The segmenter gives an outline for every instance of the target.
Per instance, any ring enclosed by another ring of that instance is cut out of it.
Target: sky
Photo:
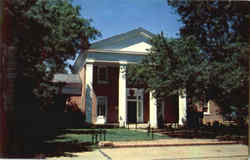
[[[124,33],[137,28],[141,27],[155,34],[160,33],[162,30],[167,37],[176,37],[176,34],[179,33],[179,29],[182,23],[178,21],[178,16],[171,7],[168,6],[166,0],[74,0],[72,4],[81,6],[81,16],[85,18],[93,20],[92,25],[98,30],[102,33],[102,37],[97,40],[99,40],[107,38],[117,34]]]
[[[170,37],[176,37],[179,32],[179,29],[182,23],[178,21],[179,18],[172,8],[168,6],[166,0],[73,0],[73,5],[79,5],[81,8],[81,15],[83,18],[92,19],[92,24],[95,28],[101,32],[102,36],[96,40],[96,41],[111,37],[112,36],[130,31],[131,30],[141,27],[155,34],[163,32],[165,36]],[[75,61],[67,61],[71,64]]]

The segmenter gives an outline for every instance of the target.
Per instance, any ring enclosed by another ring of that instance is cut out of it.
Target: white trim
[[[136,119],[137,123],[143,123],[144,121],[144,89],[133,88],[127,88],[126,91],[127,94],[126,94],[128,98],[128,91],[131,89],[133,89],[135,92],[135,96],[136,98],[134,99],[128,99],[127,97],[127,102],[132,102],[136,102],[136,105],[137,109],[136,107],[137,112]],[[139,117],[139,107],[141,112],[141,117]],[[141,99],[140,99],[137,97],[141,96]],[[139,105],[139,101],[141,105],[140,107]],[[128,107],[128,103],[127,104],[127,109]],[[139,93],[140,92],[142,93]]]
[[[97,61],[93,59],[86,59],[86,63],[93,63]]]
[[[102,40],[100,40],[96,42],[91,44],[91,48],[99,48],[103,46],[108,46],[116,44],[121,44],[124,40],[128,40],[135,37],[140,36],[141,36],[145,39],[143,40],[148,40],[152,38],[154,35],[154,34],[148,31],[143,28],[139,27],[139,28],[134,29],[127,32],[118,34]]]
[[[128,61],[119,61],[119,63],[123,65],[127,65],[128,63]]]
[[[125,74],[124,70],[126,67],[126,65],[120,65],[119,74],[119,88],[118,105],[118,112],[119,114],[118,118],[120,127],[125,127],[127,122],[127,104],[126,87],[126,72]]]
[[[132,62],[122,61],[110,61],[100,60],[86,59],[86,64],[99,63],[108,63],[123,64],[138,64],[136,62]]]
[[[205,116],[206,115],[209,115],[210,113],[210,101],[208,101],[206,105],[207,107],[207,112],[203,112]]]
[[[85,111],[86,116],[86,120],[87,122],[92,123],[92,109],[93,101],[92,103],[93,95],[93,64],[86,64],[86,82],[85,86],[86,92],[85,99],[86,97],[85,105],[86,103],[86,113]]]
[[[187,117],[186,116],[187,114],[186,113],[187,105],[185,89],[183,89],[179,91],[179,125],[184,125],[184,121],[185,122]]]
[[[97,100],[96,103],[96,123],[99,124],[105,124],[107,120],[108,108],[108,100],[107,96],[97,96],[96,99]],[[105,105],[104,103],[105,107],[105,114],[103,116],[99,116],[97,115],[98,111],[98,103],[99,99],[102,99],[100,98],[104,98],[104,101]]]
[[[138,100],[136,105],[137,107],[137,123],[143,123],[144,121],[144,117],[143,119],[144,115],[144,112],[143,107],[144,109],[143,99],[139,100]],[[138,114],[140,113],[140,115]],[[139,105],[140,104],[142,105]],[[140,112],[139,111],[140,109]]]
[[[150,92],[150,96],[149,101],[150,99],[149,105],[150,103],[149,107],[150,109],[149,108],[150,112],[150,126],[154,128],[158,128],[157,113],[157,100],[153,97],[152,92]]]
[[[143,52],[129,51],[114,50],[108,49],[88,49],[87,52],[91,54],[92,53],[111,53],[120,54],[124,54],[139,55],[146,55],[150,52]]]

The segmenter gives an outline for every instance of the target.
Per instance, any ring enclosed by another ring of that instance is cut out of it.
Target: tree
[[[249,36],[248,31],[249,33],[250,13],[249,14],[250,7],[250,3],[247,1],[236,2],[238,1],[204,1],[200,2],[192,1],[176,1],[168,0],[168,4],[174,8],[179,15],[182,22],[184,24],[180,30],[181,36],[184,37],[194,36],[203,53],[208,56],[209,68],[211,68],[209,72],[209,89],[207,92],[211,98],[216,100],[223,108],[223,112],[232,112],[233,110],[243,112],[247,113],[246,109],[248,96],[248,74],[249,70],[248,63],[248,51],[249,44],[248,40]]]
[[[168,39],[161,33],[151,39],[152,48],[149,54],[143,59],[141,63],[137,64],[133,64],[128,66],[127,72],[130,83],[145,83],[149,90],[154,91],[154,96],[159,99],[169,96],[179,94],[180,89],[186,89],[194,97],[200,97],[200,90],[197,90],[197,88],[203,90],[207,88],[209,84],[206,79],[208,75],[208,71],[205,71],[208,63],[206,57],[201,53],[199,48],[194,38],[190,37],[186,39],[181,38],[177,39]]]
[[[56,87],[51,83],[54,73],[58,72],[65,73],[65,68],[67,65],[66,60],[75,58],[76,54],[85,50],[89,47],[89,40],[94,39],[98,36],[100,36],[100,32],[95,29],[91,24],[91,20],[84,19],[80,15],[80,6],[73,6],[71,0],[9,0],[6,9],[12,20],[12,25],[11,33],[13,38],[10,43],[16,48],[16,56],[18,64],[17,77],[17,103],[32,103],[29,97],[34,97],[34,101],[39,100],[45,106],[52,102],[52,97],[55,95]],[[26,93],[25,97],[21,96]]]
[[[245,2],[241,3],[225,1],[221,2],[217,1],[204,1],[200,2],[192,1],[168,1],[168,4],[174,8],[180,16],[180,20],[184,23],[180,31],[180,38],[176,39],[168,39],[162,34],[158,35],[151,40],[152,48],[149,55],[138,65],[132,65],[128,67],[128,78],[134,83],[142,81],[148,86],[148,90],[155,91],[154,96],[159,98],[175,94],[181,89],[185,88],[189,97],[196,100],[205,101],[211,99],[217,102],[221,107],[223,115],[235,111],[239,113],[245,111],[248,99],[248,60],[247,56],[248,40],[247,32],[249,21],[249,3]]]

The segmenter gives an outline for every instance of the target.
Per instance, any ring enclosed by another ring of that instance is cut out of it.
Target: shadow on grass
[[[87,132],[81,131],[73,131],[67,129],[78,129],[89,128],[89,125],[83,123],[82,114],[77,112],[75,113],[71,112],[67,113],[60,112],[62,113],[51,113],[37,112],[27,116],[27,113],[21,114],[20,113],[16,114],[15,119],[11,119],[14,127],[9,128],[10,144],[16,144],[14,145],[10,145],[10,151],[8,154],[8,158],[39,158],[64,156],[67,157],[74,157],[74,152],[87,152],[92,151],[91,140],[83,141],[79,141],[62,137],[62,135],[69,134],[84,134]]]

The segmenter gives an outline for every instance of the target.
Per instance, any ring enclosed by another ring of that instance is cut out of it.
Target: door
[[[103,124],[106,122],[107,114],[107,97],[105,96],[98,96],[97,99],[97,105],[96,112],[97,118],[96,123]]]
[[[128,101],[127,104],[128,102],[127,106],[128,104],[127,110],[128,108],[127,113],[127,117],[128,123],[136,123],[137,119],[136,116],[137,118],[137,102],[135,101]]]

